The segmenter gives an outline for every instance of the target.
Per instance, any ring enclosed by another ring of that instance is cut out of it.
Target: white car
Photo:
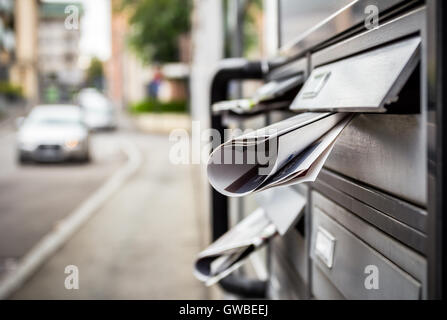
[[[17,145],[18,161],[21,163],[28,161],[57,162],[68,160],[76,160],[86,162],[90,160],[89,145],[89,132],[83,120],[83,113],[80,107],[73,105],[41,105],[33,108],[29,115],[25,118],[19,118],[18,123],[19,129],[17,137]]]
[[[88,127],[92,130],[116,129],[117,123],[115,111],[110,101],[101,93],[95,89],[88,88],[89,89],[82,89],[78,96],[78,101],[81,107],[85,113],[85,121]]]

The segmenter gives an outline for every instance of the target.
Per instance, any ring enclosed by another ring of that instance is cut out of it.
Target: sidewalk
[[[16,130],[16,119],[19,117],[25,116],[28,111],[30,106],[25,102],[9,103],[2,101],[0,96],[0,136],[10,132]]]
[[[189,114],[179,113],[142,113],[144,114],[134,115],[132,118],[137,128],[143,132],[147,133],[164,134],[169,134],[172,130],[177,129],[183,129],[189,131],[191,126],[191,120]]]
[[[208,291],[192,274],[195,257],[202,247],[201,220],[197,206],[197,197],[191,167],[171,165],[168,160],[169,145],[167,136],[146,135],[130,133],[129,138],[136,142],[143,155],[143,165],[137,172],[84,226],[58,253],[48,260],[38,272],[11,298],[16,299],[208,299]],[[79,290],[66,290],[64,284],[66,275],[64,271],[67,265],[76,265],[79,270]]]

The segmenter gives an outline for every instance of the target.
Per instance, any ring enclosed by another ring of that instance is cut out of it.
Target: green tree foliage
[[[244,56],[246,56],[252,51],[260,50],[261,39],[260,38],[262,35],[258,32],[260,31],[259,18],[262,14],[263,7],[262,0],[246,0],[246,11],[243,28],[244,36]]]
[[[86,79],[87,85],[97,87],[101,87],[104,75],[103,64],[101,60],[95,57],[91,59],[91,61],[86,73]],[[97,88],[100,89],[102,88]]]
[[[23,91],[21,86],[13,84],[13,83],[6,81],[0,81],[0,96],[4,96],[8,99],[12,100],[16,100],[22,98],[23,96]]]
[[[179,57],[179,36],[188,32],[190,28],[190,15],[192,7],[192,0],[124,0],[124,9],[130,9],[131,13],[130,19],[131,31],[129,42],[131,46],[145,62],[169,62],[178,61]]]

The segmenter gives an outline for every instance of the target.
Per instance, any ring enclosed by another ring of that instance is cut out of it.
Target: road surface
[[[33,164],[22,166],[17,164],[15,150],[15,132],[6,132],[0,138],[0,275],[4,273],[8,268],[12,268],[18,259],[31,249],[33,245],[47,233],[101,185],[105,179],[124,163],[124,156],[116,145],[115,140],[116,134],[96,134],[92,136],[92,153],[93,161],[88,164],[69,163],[65,164]]]
[[[95,161],[89,165],[32,166],[22,168],[15,165],[10,149],[13,137],[7,137],[0,141],[1,164],[8,169],[0,174],[1,197],[0,202],[0,253],[3,260],[14,267],[14,261],[27,252],[30,247],[99,186],[126,161],[117,146],[117,139],[127,139],[136,145],[143,158],[142,164],[135,174],[127,181],[59,251],[45,262],[20,290],[13,294],[12,299],[200,299],[209,298],[209,293],[201,283],[195,279],[192,273],[195,256],[204,245],[202,241],[204,228],[198,205],[201,196],[190,166],[170,164],[168,159],[169,145],[168,136],[142,134],[131,128],[113,133],[96,135],[93,142],[98,148],[94,155]],[[68,290],[65,286],[65,267],[73,264],[79,269],[79,290]]]

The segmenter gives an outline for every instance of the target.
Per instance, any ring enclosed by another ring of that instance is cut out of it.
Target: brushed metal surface
[[[273,239],[272,244],[272,248],[275,252],[279,252],[287,258],[288,263],[292,265],[294,269],[306,283],[308,278],[307,261],[307,255],[306,240],[295,230],[290,230],[285,236],[281,237],[277,237]]]
[[[426,128],[423,115],[399,115],[363,114],[355,117],[348,127],[343,131],[325,165],[329,169],[365,183],[378,189],[421,206],[425,206],[427,202],[426,171],[427,156],[426,151]]]
[[[421,284],[383,256],[362,241],[315,206],[312,211],[313,213],[313,223],[311,255],[315,264],[330,280],[334,285],[343,295],[346,299],[391,299],[414,300],[421,299]],[[323,227],[335,237],[334,263],[330,270],[315,254],[315,236],[319,227]],[[367,289],[365,286],[365,279],[369,275],[365,273],[366,266],[375,266],[379,270],[378,279],[379,286],[378,289]]]
[[[354,199],[381,212],[390,218],[389,221],[397,220],[399,222],[417,231],[425,234],[428,232],[427,225],[427,211],[420,207],[377,190],[373,188],[368,187],[363,184],[340,175],[327,169],[323,169],[318,176],[318,182],[313,184],[314,188],[321,182],[332,187]],[[377,227],[382,228],[382,226]]]
[[[425,289],[427,274],[427,262],[424,257],[401,243],[391,238],[381,230],[369,224],[354,214],[346,210],[330,200],[318,192],[312,191],[312,202],[314,206],[320,209],[335,220],[342,225],[357,237],[368,244],[372,248],[384,256],[420,282]],[[423,298],[426,294],[423,289]]]
[[[421,41],[420,37],[413,37],[377,49],[328,64],[314,69],[289,109],[296,111],[317,110],[321,111],[328,110],[370,112],[385,112],[387,104],[396,101],[399,93],[420,60],[419,51]]]
[[[329,279],[319,268],[316,264],[312,264],[312,270],[311,274],[312,278],[311,285],[312,286],[311,290],[314,297],[319,300],[344,300],[346,299],[342,294]]]
[[[326,64],[360,52],[368,50],[417,33],[421,33],[426,22],[426,7],[420,7],[387,22],[379,25],[376,29],[369,30],[332,45],[326,48],[313,53],[311,57],[311,67],[314,68],[320,65]]]
[[[310,29],[302,33],[297,35],[296,39],[286,43],[279,49],[279,55],[283,57],[290,58],[302,55],[306,51],[339,34],[348,30],[357,25],[363,24],[365,19],[365,9],[367,6],[372,4],[377,6],[380,12],[382,13],[399,4],[410,1],[398,0],[356,0],[358,1],[353,1],[333,14],[324,19],[319,23],[315,25]]]
[[[301,74],[306,78],[307,76],[308,62],[307,58],[303,58],[296,60],[285,65],[274,69],[267,75],[267,79],[268,81],[277,80],[285,78],[290,77],[297,74]]]
[[[296,271],[293,266],[281,250],[278,250],[273,244],[270,259],[270,265],[269,292],[269,297],[273,299],[306,299],[306,284]]]

